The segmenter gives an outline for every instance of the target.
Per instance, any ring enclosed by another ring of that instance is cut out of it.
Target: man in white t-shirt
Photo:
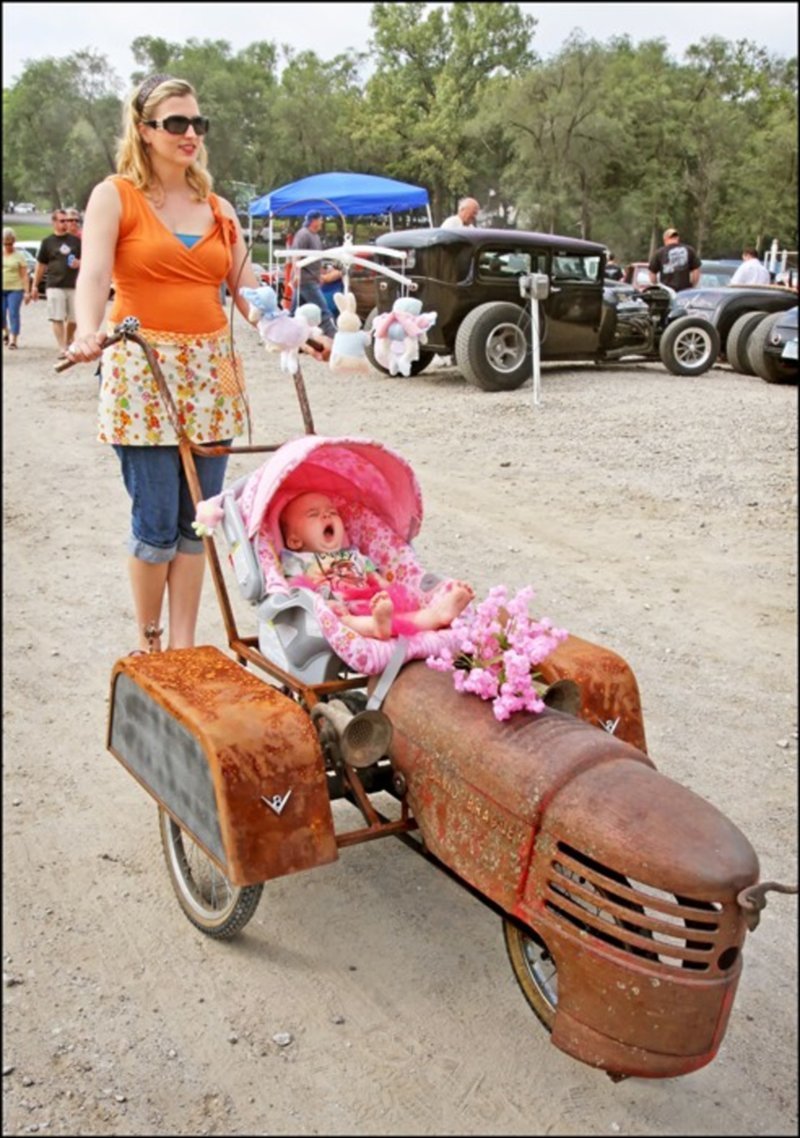
[[[770,284],[771,280],[769,270],[759,261],[757,250],[752,247],[745,247],[742,253],[742,263],[736,270],[730,280],[730,285],[761,285]]]
[[[443,220],[440,227],[446,229],[455,229],[465,227],[474,227],[480,208],[478,201],[473,198],[465,197],[460,200],[456,214],[450,216]]]

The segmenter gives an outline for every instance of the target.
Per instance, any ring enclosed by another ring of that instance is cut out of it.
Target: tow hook
[[[791,886],[772,881],[767,881],[748,886],[737,895],[737,903],[743,911],[745,920],[750,931],[755,930],[759,924],[761,912],[767,904],[766,892],[773,891],[789,894],[798,894],[798,885]]]

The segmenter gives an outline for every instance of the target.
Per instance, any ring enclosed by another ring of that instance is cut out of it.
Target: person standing
[[[745,247],[742,252],[742,262],[735,271],[730,280],[730,285],[767,285],[771,283],[771,277],[768,269],[759,260],[757,250],[753,247]]]
[[[59,349],[59,359],[66,358],[66,348],[75,331],[75,288],[80,264],[81,240],[68,230],[66,210],[58,209],[52,213],[53,233],[41,242],[37,256],[37,264],[34,275],[32,296],[34,300],[38,299],[40,281],[45,280],[47,311]]]
[[[318,304],[322,315],[320,326],[323,333],[332,340],[336,332],[336,326],[326,298],[322,290],[323,276],[321,261],[317,260],[311,264],[295,270],[294,279],[300,283],[294,288],[291,311],[293,315],[299,305],[310,303]],[[295,234],[292,244],[292,249],[308,252],[317,252],[323,249],[320,233],[324,222],[323,213],[311,209],[305,216],[303,224]],[[333,267],[324,273],[324,284],[341,278],[341,271]]]
[[[605,269],[605,278],[608,279],[618,281],[623,279],[624,273],[622,267],[618,264],[614,253],[609,251],[607,258]]]
[[[81,215],[77,208],[70,208],[65,211],[67,220],[68,231],[78,238],[82,238]]]
[[[480,208],[478,201],[470,197],[464,197],[459,201],[456,213],[444,219],[440,227],[444,229],[456,229],[466,227],[474,227]]]
[[[93,188],[85,213],[83,261],[77,287],[77,331],[67,355],[76,362],[102,358],[97,439],[114,448],[131,502],[129,568],[139,645],[133,653],[161,649],[162,607],[168,602],[169,649],[193,647],[204,572],[204,546],[194,530],[195,510],[179,454],[176,435],[141,346],[127,339],[105,348],[110,330],[127,315],[139,317],[141,334],[156,352],[183,430],[194,444],[227,445],[246,430],[247,401],[240,359],[235,354],[219,291],[224,280],[244,318],[250,308],[240,295],[240,286],[258,288],[234,206],[212,192],[205,145],[210,123],[200,114],[195,90],[187,81],[161,73],[146,78],[125,103],[123,133],[117,148],[117,172]],[[222,489],[228,455],[196,455],[195,461],[203,498],[212,497]],[[106,325],[105,314],[112,277],[115,295]]]
[[[697,286],[700,276],[701,262],[694,248],[682,242],[678,230],[670,226],[663,233],[663,244],[656,252],[648,264],[652,284],[662,283],[677,292]]]
[[[31,279],[24,254],[16,248],[16,234],[13,228],[3,228],[3,324],[4,342],[8,344],[9,349],[17,349],[21,323],[20,316],[22,305],[29,302],[31,298]]]

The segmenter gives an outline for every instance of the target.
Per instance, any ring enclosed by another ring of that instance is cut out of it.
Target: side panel
[[[202,647],[120,659],[112,672],[108,748],[168,813],[186,828],[235,885],[253,884],[336,860],[338,856],[323,759],[316,732],[308,716],[294,702],[214,648]]]

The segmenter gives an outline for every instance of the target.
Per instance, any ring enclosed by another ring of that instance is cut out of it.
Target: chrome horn
[[[383,712],[376,710],[365,710],[354,714],[342,700],[332,700],[326,703],[318,703],[311,710],[312,721],[323,718],[334,727],[344,761],[351,766],[358,768],[371,766],[386,754],[391,742],[393,731],[391,722]]]

